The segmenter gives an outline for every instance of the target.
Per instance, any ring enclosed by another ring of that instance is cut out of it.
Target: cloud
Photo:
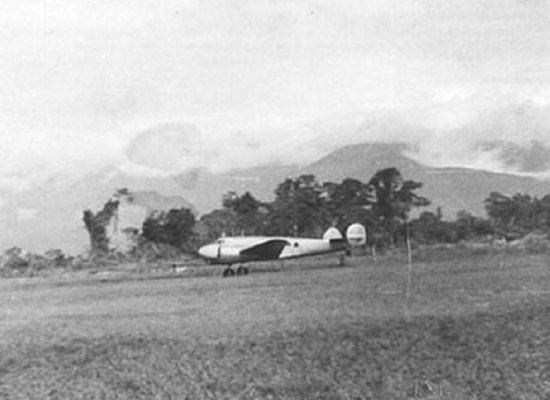
[[[21,208],[16,211],[16,217],[18,222],[22,222],[31,220],[37,216],[39,209]]]
[[[544,87],[514,86],[498,89],[488,86],[479,87],[473,84],[468,86],[452,85],[442,86],[432,91],[429,102],[420,106],[397,108],[392,111],[385,109],[379,111],[338,113],[320,118],[286,119],[273,115],[269,118],[239,122],[224,115],[209,119],[198,119],[195,124],[171,123],[155,125],[136,135],[126,148],[126,171],[135,174],[167,174],[205,168],[217,171],[249,167],[260,164],[307,164],[344,145],[367,142],[407,142],[417,150],[410,155],[426,164],[436,166],[460,166],[518,173],[539,172],[546,168],[546,146],[550,146],[550,104],[547,100],[549,91]]]
[[[416,142],[418,151],[412,156],[427,164],[437,166],[460,166],[512,173],[535,173],[547,171],[550,166],[550,106],[529,99],[528,101],[523,93],[521,96],[507,96],[504,101],[501,97],[492,103],[483,102],[481,107],[475,96],[460,103],[451,102],[443,109],[438,107],[431,116],[423,119],[429,121],[427,134]],[[447,113],[453,119],[450,124],[447,118]]]
[[[6,189],[13,192],[20,192],[25,191],[31,188],[31,180],[27,177],[12,175],[8,175],[4,176],[0,176],[0,189]]]
[[[176,172],[201,166],[208,162],[211,155],[204,143],[202,135],[194,125],[188,124],[180,124],[173,123],[169,124],[163,124],[152,127],[140,133],[132,139],[126,149],[126,156],[128,160],[135,164],[163,171],[172,172]]]
[[[548,7],[543,1],[485,0],[480,2],[397,0],[364,1],[307,3],[291,1],[167,1],[137,0],[130,9],[122,0],[92,4],[65,0],[39,3],[27,0],[1,3],[0,18],[6,34],[0,41],[5,54],[2,60],[0,115],[3,124],[0,145],[5,151],[0,161],[0,187],[23,190],[56,173],[84,174],[107,165],[117,165],[133,174],[163,174],[206,167],[216,170],[251,166],[262,163],[307,163],[340,145],[369,141],[406,141],[418,144],[418,157],[430,163],[502,168],[497,154],[478,148],[477,142],[503,139],[520,145],[535,140],[545,143],[548,131],[547,108],[550,103],[550,57]]]

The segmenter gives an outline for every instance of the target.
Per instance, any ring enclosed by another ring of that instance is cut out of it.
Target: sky
[[[323,1],[211,0],[132,0],[7,0],[0,3],[1,45],[4,54],[0,62],[0,146],[5,150],[0,160],[0,188],[24,190],[56,173],[83,174],[111,165],[133,174],[164,174],[204,167],[217,171],[266,163],[307,163],[342,144],[374,141],[402,141],[416,145],[417,157],[432,165],[461,165],[498,170],[498,162],[490,153],[478,151],[480,141],[505,140],[524,145],[534,140],[550,145],[550,4],[545,0],[371,0]]]

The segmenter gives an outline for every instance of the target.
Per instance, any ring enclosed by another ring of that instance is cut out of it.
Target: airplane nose
[[[211,259],[216,258],[216,245],[209,244],[201,247],[198,252],[200,256],[206,259]]]

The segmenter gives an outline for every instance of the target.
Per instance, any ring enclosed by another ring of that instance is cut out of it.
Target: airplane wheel
[[[234,269],[228,268],[226,268],[223,272],[223,277],[233,276],[235,273],[236,272],[232,270]]]
[[[247,268],[243,266],[239,266],[236,271],[237,275],[247,275],[249,272]]]

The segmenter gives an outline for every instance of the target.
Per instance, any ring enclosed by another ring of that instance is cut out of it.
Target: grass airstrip
[[[131,273],[59,276],[0,280],[0,399],[546,399],[550,394],[550,255],[532,255],[520,252],[481,252],[448,250],[414,255],[410,281],[405,257],[354,257],[342,268],[333,257],[305,259],[284,263],[253,266],[250,276],[221,279],[221,268],[193,267],[163,274]]]

